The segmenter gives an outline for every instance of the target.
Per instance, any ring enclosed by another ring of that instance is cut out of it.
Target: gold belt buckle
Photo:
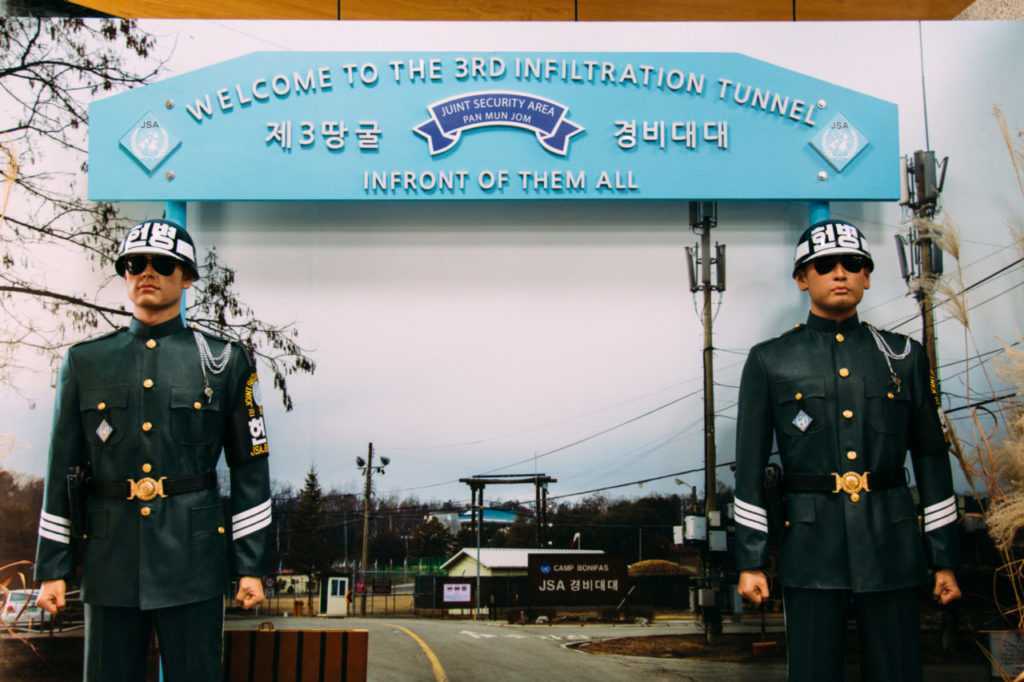
[[[133,479],[126,479],[130,485],[130,493],[126,500],[136,499],[147,502],[157,497],[166,498],[163,488],[163,483],[166,477],[161,477],[158,479],[147,477],[136,481]]]
[[[860,496],[860,492],[870,492],[868,477],[868,472],[861,474],[855,472],[849,471],[842,474],[832,472],[835,479],[835,489],[831,492],[836,493],[842,492],[848,494],[851,502],[855,503],[859,502]]]

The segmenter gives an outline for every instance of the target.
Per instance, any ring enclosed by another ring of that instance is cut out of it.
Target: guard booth
[[[346,617],[349,613],[349,607],[352,597],[351,586],[352,588],[351,576],[346,575],[327,575],[322,580],[320,588],[320,598],[318,615],[330,617]]]

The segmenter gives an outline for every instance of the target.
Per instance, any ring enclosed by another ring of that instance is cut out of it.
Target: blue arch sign
[[[112,201],[490,199],[891,200],[899,198],[897,105],[736,53],[437,53],[259,52],[97,101],[90,106],[89,194],[91,199]]]

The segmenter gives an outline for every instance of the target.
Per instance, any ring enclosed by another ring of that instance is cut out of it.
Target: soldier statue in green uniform
[[[752,348],[743,370],[738,409],[735,506],[736,548],[740,595],[757,604],[770,595],[764,570],[769,527],[764,474],[775,438],[782,461],[785,519],[781,542],[779,572],[783,591],[790,682],[845,680],[847,606],[853,604],[864,654],[863,679],[873,682],[921,682],[918,593],[930,570],[934,572],[933,597],[944,605],[961,596],[954,573],[958,563],[958,515],[949,457],[939,417],[939,402],[923,346],[904,336],[879,330],[859,320],[856,311],[875,267],[863,235],[853,224],[830,219],[808,227],[797,245],[793,276],[799,288],[809,294],[811,309],[806,324]],[[923,516],[914,505],[903,465],[909,449]]]
[[[182,227],[165,220],[150,220],[131,228],[121,245],[115,271],[124,278],[134,317],[127,328],[72,346],[64,359],[57,392],[34,576],[43,583],[37,603],[52,614],[65,605],[66,581],[80,565],[86,622],[85,681],[138,682],[144,679],[146,651],[155,627],[167,682],[213,682],[221,680],[223,596],[231,575],[240,579],[236,598],[247,609],[262,601],[271,511],[268,461],[269,449],[254,360],[239,346],[185,327],[180,310],[181,295],[199,276],[192,239]],[[225,511],[219,495],[216,467],[223,448],[230,471],[230,511]]]

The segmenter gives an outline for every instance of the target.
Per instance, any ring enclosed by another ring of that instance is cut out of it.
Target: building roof
[[[604,550],[543,549],[539,548],[480,548],[480,564],[490,569],[526,569],[528,565],[529,554],[601,555],[605,554]],[[476,548],[463,548],[440,567],[445,570],[465,555],[475,561],[477,554]]]
[[[519,512],[500,509],[485,508],[483,511],[483,520],[484,524],[512,524],[516,522],[520,516]],[[467,524],[471,523],[472,515],[470,511],[466,510],[459,515],[461,524]]]

